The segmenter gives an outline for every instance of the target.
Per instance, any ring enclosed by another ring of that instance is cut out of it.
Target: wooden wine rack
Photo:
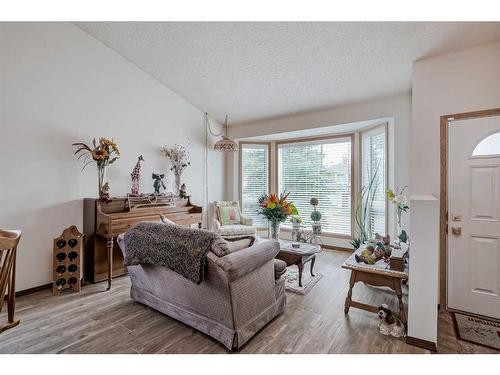
[[[60,237],[54,238],[53,251],[53,294],[57,295],[68,289],[80,293],[82,277],[82,264],[83,266],[82,256],[83,234],[79,232],[76,226],[72,225],[64,230]]]

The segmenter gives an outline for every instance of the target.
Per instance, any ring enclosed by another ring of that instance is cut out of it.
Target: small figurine
[[[187,198],[187,188],[185,183],[182,183],[181,187],[180,185],[179,194],[180,198]]]
[[[384,237],[382,236],[378,233],[376,233],[375,236],[375,240],[378,242],[382,242],[385,246],[389,246],[390,244],[390,237],[391,236],[387,235]]]
[[[400,242],[407,243],[408,241],[408,236],[406,231],[404,230],[402,230],[400,235],[398,237],[400,241]]]
[[[140,190],[139,186],[140,178],[141,162],[145,161],[142,155],[140,155],[136,164],[132,171],[131,176],[132,183],[131,194],[133,196],[139,196],[140,194]]]
[[[382,236],[378,233],[376,233],[375,236],[375,240],[376,247],[379,247],[381,251],[383,251],[384,255],[383,256],[385,262],[389,264],[389,259],[392,253],[392,251],[390,241],[390,235]]]
[[[406,332],[405,327],[402,321],[398,317],[394,315],[390,309],[387,304],[383,304],[379,307],[378,314],[380,321],[379,328],[380,332],[384,335],[390,335],[394,337],[406,337]]]
[[[110,191],[110,187],[108,182],[106,182],[102,187],[100,193],[100,201],[108,203],[111,202],[109,191]]]
[[[165,175],[163,174],[158,174],[152,173],[152,178],[154,181],[153,188],[154,186],[154,194],[159,195],[160,193],[160,187],[161,187],[165,190],[166,188],[162,180],[163,179]]]

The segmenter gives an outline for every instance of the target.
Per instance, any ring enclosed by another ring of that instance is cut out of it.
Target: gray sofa
[[[128,271],[132,282],[131,291],[131,298],[203,332],[219,341],[232,351],[242,346],[272,319],[284,311],[286,304],[284,281],[278,269],[275,279],[275,268],[285,268],[281,263],[275,263],[275,257],[279,251],[278,241],[266,241],[221,257],[209,252],[207,256],[207,275],[204,281],[197,285],[165,267],[150,265],[129,266]],[[122,234],[118,238],[118,243],[123,253],[126,252]]]

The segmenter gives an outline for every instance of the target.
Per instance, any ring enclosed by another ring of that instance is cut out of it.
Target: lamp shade
[[[227,136],[223,136],[223,138],[215,143],[214,148],[215,151],[226,152],[237,152],[239,147],[237,143],[228,137]]]

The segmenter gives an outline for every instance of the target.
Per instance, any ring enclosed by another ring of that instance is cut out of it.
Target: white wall
[[[395,136],[388,141],[395,148],[389,152],[394,155],[394,160],[390,160],[390,164],[394,163],[394,176],[388,179],[394,181],[394,186],[402,187],[409,184],[410,152],[410,141],[411,99],[410,94],[403,94],[392,97],[371,100],[345,106],[272,119],[230,126],[228,132],[233,139],[250,137],[329,126],[382,118],[392,118],[391,128],[394,127],[394,132],[389,131]],[[238,157],[227,157],[226,162],[227,172],[226,191],[229,198],[238,199],[239,192],[238,187]],[[324,241],[331,245],[350,247],[348,241],[324,237]],[[403,224],[405,228],[409,229],[409,215],[404,215]],[[390,205],[390,223],[394,216]],[[390,225],[390,233],[394,232],[394,225]]]
[[[94,165],[82,172],[82,165],[73,158],[71,143],[79,141],[90,142],[93,137],[105,136],[112,137],[117,141],[123,155],[109,170],[107,178],[113,195],[124,195],[130,189],[130,173],[140,153],[146,160],[142,167],[141,190],[152,191],[151,171],[164,172],[169,176],[166,185],[170,189],[173,180],[167,161],[159,156],[159,145],[191,140],[191,167],[187,169],[183,178],[196,204],[203,204],[203,177],[205,134],[202,112],[166,87],[84,32],[70,23],[1,23],[0,28],[0,167],[0,228],[21,229],[23,233],[18,255],[17,289],[20,290],[48,283],[52,280],[52,240],[66,227],[74,223],[82,231],[82,207],[83,197],[97,197],[97,179]],[[209,152],[210,169],[209,182],[211,200],[223,198],[223,156]]]
[[[440,116],[457,113],[500,107],[500,43],[494,43],[416,62],[413,67],[411,147],[411,169],[410,180],[412,193],[439,196],[440,172],[439,126]],[[411,272],[410,287],[412,291],[420,290],[436,297],[438,292],[438,255],[439,250],[437,246],[427,246],[417,247],[412,244],[411,250],[412,264],[414,258],[417,264],[425,264],[424,268]],[[433,296],[432,300],[425,299],[413,302],[422,304],[420,319],[412,329],[416,337],[433,342],[437,340],[437,325],[429,320],[435,318],[436,300]],[[421,216],[416,212],[411,212],[411,221],[416,222],[430,219]],[[432,224],[437,228],[440,220],[434,219]],[[426,262],[419,262],[421,257]]]

